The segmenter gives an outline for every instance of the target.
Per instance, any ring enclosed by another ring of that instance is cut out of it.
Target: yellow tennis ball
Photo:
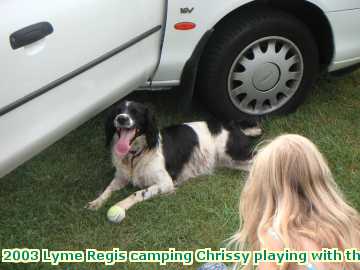
[[[126,216],[125,209],[122,208],[122,207],[115,205],[108,210],[107,215],[108,220],[114,223],[120,223],[125,217]]]

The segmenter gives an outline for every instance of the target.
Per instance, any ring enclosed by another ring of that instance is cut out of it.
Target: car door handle
[[[35,42],[53,33],[53,26],[48,22],[41,22],[26,27],[19,30],[18,30],[10,35],[10,42],[11,46],[14,50],[25,46]]]

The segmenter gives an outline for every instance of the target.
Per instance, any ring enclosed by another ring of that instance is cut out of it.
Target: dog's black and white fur
[[[111,195],[113,191],[119,190],[130,183],[141,189],[115,205],[126,211],[135,204],[161,194],[170,193],[180,184],[189,179],[200,175],[212,173],[215,168],[224,167],[247,170],[251,163],[251,148],[250,143],[251,137],[261,136],[261,129],[257,126],[247,122],[234,122],[226,124],[215,121],[207,121],[187,123],[167,127],[159,131],[153,115],[148,108],[138,102],[125,101],[114,107],[106,122],[106,136],[107,144],[111,145],[112,160],[116,170],[115,176],[111,183],[97,199],[88,203],[88,209],[99,209]],[[126,148],[128,141],[130,149]],[[123,152],[119,154],[118,148]],[[123,136],[122,132],[128,134]]]

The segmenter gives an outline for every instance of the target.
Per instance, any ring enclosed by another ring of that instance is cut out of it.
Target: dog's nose
[[[129,116],[124,114],[121,114],[116,117],[116,121],[119,125],[126,126],[130,125],[130,120]]]

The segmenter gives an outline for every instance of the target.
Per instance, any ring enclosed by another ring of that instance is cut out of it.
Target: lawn
[[[238,227],[238,197],[246,174],[237,171],[219,170],[214,175],[199,177],[185,184],[172,195],[159,197],[139,204],[127,212],[127,217],[121,224],[115,225],[108,222],[106,218],[106,211],[113,204],[133,192],[134,188],[128,188],[115,194],[104,208],[94,213],[83,208],[88,201],[93,199],[106,186],[113,176],[109,152],[104,146],[103,122],[104,112],[88,122],[1,180],[0,199],[0,248],[47,248],[51,250],[84,250],[89,247],[107,251],[117,247],[123,250],[166,250],[170,247],[180,250],[192,250],[208,247],[216,249],[224,245],[224,239],[228,238]],[[360,71],[341,78],[322,77],[317,83],[304,105],[295,113],[288,116],[269,119],[263,123],[265,134],[263,138],[271,138],[282,133],[298,133],[306,136],[316,143],[328,159],[336,180],[350,202],[360,211]],[[199,107],[190,112],[182,112],[176,107],[178,97],[174,92],[134,93],[130,98],[148,103],[154,108],[161,126],[179,122],[202,119],[206,113]],[[114,267],[105,268],[100,264],[71,264],[52,267],[48,264],[16,265],[0,264],[1,269],[159,269],[159,265],[149,264],[119,264]],[[196,266],[189,267],[173,264],[161,269],[196,269]]]

